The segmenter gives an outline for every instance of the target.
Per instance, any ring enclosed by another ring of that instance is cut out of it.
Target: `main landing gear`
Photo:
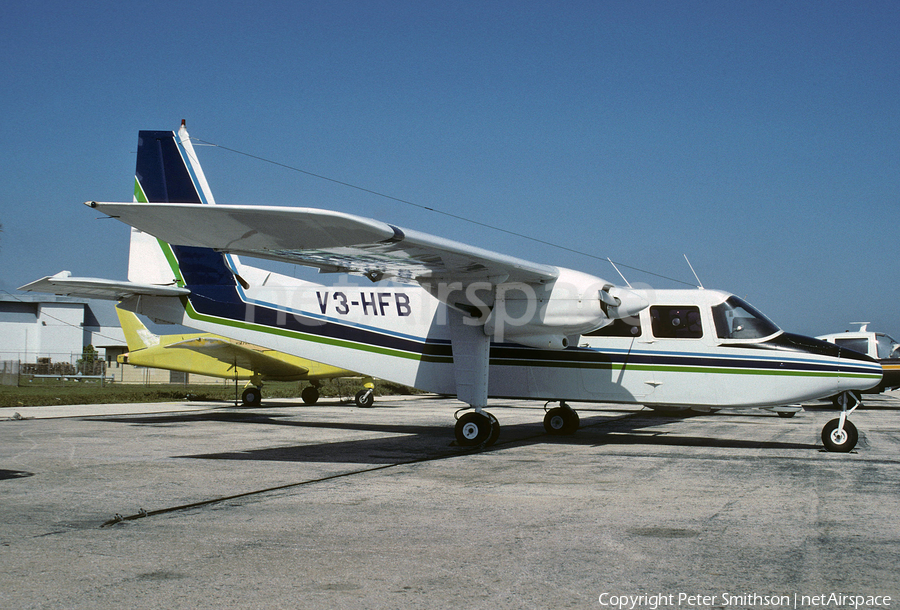
[[[301,392],[301,398],[304,404],[311,405],[315,405],[319,398],[319,385],[311,385],[304,388]]]
[[[457,445],[465,447],[487,447],[492,445],[498,440],[500,429],[499,422],[495,416],[477,407],[474,411],[459,410],[456,414],[457,422],[455,428],[455,434]],[[550,435],[570,435],[575,433],[580,425],[580,419],[576,411],[569,406],[565,401],[560,401],[560,406],[548,409],[549,402],[545,404],[544,428]]]
[[[493,445],[499,437],[500,427],[497,417],[476,407],[476,410],[459,415],[460,411],[456,413],[457,421],[455,428],[455,435],[457,444],[466,447],[485,447]]]
[[[840,394],[836,397],[835,402],[842,409],[840,417],[829,421],[823,428],[821,437],[826,450],[832,452],[850,452],[856,445],[858,441],[858,432],[855,425],[846,418],[862,403],[856,393],[847,391]]]
[[[548,409],[546,402],[545,407],[544,427],[548,434],[555,435],[570,435],[575,433],[580,425],[580,419],[576,411],[569,406],[565,401],[560,401],[560,406]]]
[[[261,388],[252,385],[245,388],[241,397],[242,401],[245,406],[259,406],[261,403]]]

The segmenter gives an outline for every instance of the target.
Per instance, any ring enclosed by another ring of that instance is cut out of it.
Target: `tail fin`
[[[170,131],[140,131],[136,164],[136,197],[140,189],[146,202],[161,203],[198,203],[215,204],[214,200],[183,121],[177,134]]]
[[[116,307],[116,311],[124,334],[128,349],[132,352],[158,345],[160,341],[159,336],[152,333],[147,328],[134,313]]]
[[[134,193],[134,202],[216,204],[191,142],[183,120],[179,131],[139,131]],[[174,247],[148,234],[132,229],[129,259],[128,280],[141,283],[185,286],[189,282],[204,284],[233,284],[233,273],[220,254],[210,249]],[[231,256],[231,264],[236,267],[238,261]]]

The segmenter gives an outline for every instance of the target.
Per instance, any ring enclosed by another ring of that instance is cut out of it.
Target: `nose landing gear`
[[[842,409],[840,417],[830,420],[823,428],[821,437],[826,450],[832,452],[851,452],[858,442],[858,432],[854,424],[847,419],[850,413],[862,404],[857,394],[853,392],[847,391],[838,395],[835,401]],[[852,407],[848,408],[851,403]]]

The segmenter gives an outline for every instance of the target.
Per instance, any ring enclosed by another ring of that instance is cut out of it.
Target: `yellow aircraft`
[[[263,381],[309,381],[313,384],[303,389],[301,397],[305,404],[313,404],[318,400],[320,380],[341,377],[361,377],[358,373],[208,333],[192,334],[154,335],[135,314],[117,307],[116,309],[129,351],[117,357],[118,363],[172,370],[238,380],[249,380],[241,396],[245,405],[260,405]],[[356,404],[361,407],[371,407],[374,401],[374,379],[363,376],[364,388],[355,395]]]

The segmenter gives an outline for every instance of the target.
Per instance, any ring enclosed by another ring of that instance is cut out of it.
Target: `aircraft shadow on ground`
[[[24,471],[20,471],[8,470],[0,469],[0,480],[23,478],[33,476],[34,473]]]
[[[301,421],[291,414],[275,415],[244,411],[240,412],[209,412],[96,418],[104,421],[153,426],[184,425],[204,421],[382,433],[392,435],[387,437],[238,450],[175,456],[180,458],[220,460],[381,464],[449,458],[479,451],[453,445],[453,428],[451,424],[427,425],[384,424],[341,422]],[[502,425],[499,442],[488,450],[492,451],[546,443],[598,447],[616,445],[748,449],[819,450],[817,444],[764,440],[754,440],[678,434],[678,418],[643,411],[622,417],[587,416],[582,411],[582,428],[573,436],[553,436],[546,434],[540,421]],[[668,422],[673,422],[674,429],[653,429]],[[728,414],[716,414],[709,417],[720,422]],[[773,417],[772,425],[778,425],[777,417]]]
[[[206,422],[241,423],[247,424],[287,426],[294,427],[356,430],[402,434],[426,434],[430,431],[439,430],[439,426],[416,426],[397,424],[378,424],[313,421],[295,420],[296,414],[266,414],[248,410],[241,411],[222,411],[133,416],[113,416],[93,417],[91,420],[147,426],[169,427],[176,425]]]

